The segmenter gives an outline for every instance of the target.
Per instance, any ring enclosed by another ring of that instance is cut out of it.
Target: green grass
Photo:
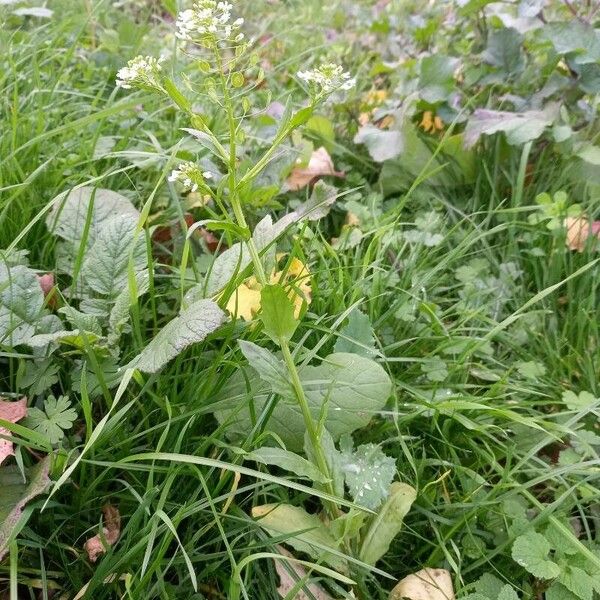
[[[508,156],[492,139],[481,144],[472,185],[448,188],[423,183],[409,194],[381,195],[378,166],[351,140],[352,116],[338,110],[332,118],[337,131],[333,159],[349,173],[341,187],[358,188],[358,201],[370,207],[361,215],[363,238],[356,246],[340,250],[331,244],[343,226],[347,198],[321,223],[302,226],[285,250],[306,260],[312,275],[312,302],[293,343],[298,365],[331,352],[352,306],[368,314],[376,339],[376,358],[393,378],[394,392],[385,409],[353,437],[357,443],[377,443],[397,462],[398,479],[413,485],[419,494],[402,530],[375,572],[356,568],[356,597],[385,599],[396,580],[425,566],[449,568],[458,593],[488,571],[514,586],[523,598],[542,597],[524,569],[511,560],[511,513],[522,502],[533,525],[577,520],[580,542],[598,541],[598,445],[579,461],[559,463],[553,457],[580,424],[597,431],[598,403],[586,413],[569,410],[560,399],[565,390],[588,391],[599,398],[599,258],[593,248],[577,254],[564,249],[564,236],[529,223],[537,193],[565,189],[575,198],[586,198],[587,184],[573,185],[562,167],[538,147],[528,157],[535,178],[525,183],[517,151]],[[0,565],[0,596],[8,598],[132,598],[226,598],[234,571],[241,569],[244,597],[260,600],[279,598],[273,561],[252,557],[275,551],[273,542],[250,516],[251,506],[282,501],[318,511],[318,498],[284,471],[245,461],[257,474],[236,476],[243,459],[213,415],[227,400],[226,380],[245,361],[235,341],[241,338],[268,343],[261,331],[236,323],[225,324],[217,337],[187,350],[154,376],[136,373],[124,389],[106,386],[108,358],[88,348],[88,374],[72,393],[73,357],[61,355],[54,394],[69,394],[80,417],[53,461],[53,480],[78,456],[79,464],[48,500],[35,499],[11,552]],[[56,243],[43,222],[50,201],[72,186],[91,185],[122,191],[139,207],[153,199],[154,224],[182,224],[186,207],[163,179],[174,154],[184,158],[191,148],[179,148],[181,117],[140,93],[126,95],[114,89],[115,70],[138,52],[157,52],[170,25],[153,19],[151,8],[132,13],[100,2],[89,15],[89,3],[56,2],[54,19],[9,26],[2,32],[0,142],[0,246],[29,250],[29,264],[41,273],[56,270]],[[282,93],[293,85],[286,75],[307,59],[306,31],[315,31],[314,54],[327,47],[320,27],[344,7],[294,2],[245,8],[254,32],[273,31],[284,47],[267,79]],[[175,244],[152,256],[157,271],[150,292],[133,307],[133,327],[123,346],[121,364],[134,357],[178,310],[182,281],[193,281],[195,273],[182,262],[182,234]],[[82,544],[99,530],[103,504],[119,507],[123,527],[118,543],[94,565],[86,559]],[[439,245],[399,242],[398,231],[415,228],[416,219],[431,211],[439,214]],[[22,359],[17,351],[0,351],[0,393],[20,394]],[[456,274],[477,259],[488,261],[478,277],[482,287],[469,291]],[[366,61],[350,48],[341,59],[358,75],[361,89],[369,89]],[[258,416],[253,433],[235,445],[248,451],[262,445],[268,414]],[[37,454],[34,444],[17,436],[21,461],[30,462]],[[544,367],[542,373],[531,378],[519,373],[519,364],[532,361]],[[327,579],[333,598],[350,597],[346,588]],[[440,360],[447,372],[440,382],[428,376]],[[188,267],[203,249],[192,244]],[[266,210],[258,206],[251,215],[253,225]],[[108,139],[113,146],[105,157],[98,151]],[[592,194],[586,212],[599,213]],[[64,291],[69,282],[60,275],[57,282]],[[281,213],[288,197],[279,196]],[[220,115],[210,115],[219,128]]]

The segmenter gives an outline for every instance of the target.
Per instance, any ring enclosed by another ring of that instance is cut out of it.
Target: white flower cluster
[[[204,180],[212,178],[212,174],[208,171],[202,172],[196,163],[188,161],[181,164],[178,169],[173,169],[167,180],[173,182],[179,181],[185,188],[195,193],[199,189],[199,185],[204,183]]]
[[[116,82],[117,86],[126,89],[130,89],[134,87],[145,89],[162,89],[160,78],[160,73],[161,69],[160,60],[149,56],[137,56],[128,62],[126,66],[121,68],[117,74]]]
[[[196,42],[206,45],[220,41],[228,41],[239,42],[243,39],[244,35],[238,31],[244,21],[241,17],[230,23],[232,4],[225,1],[207,0],[200,0],[194,3],[193,8],[184,11],[179,14],[176,24],[178,30],[176,36],[183,40]]]
[[[347,72],[345,72],[342,66],[331,63],[326,63],[321,65],[317,68],[309,71],[301,71],[297,73],[297,76],[304,81],[312,85],[317,96],[329,95],[337,90],[348,90],[355,86],[355,79]]]

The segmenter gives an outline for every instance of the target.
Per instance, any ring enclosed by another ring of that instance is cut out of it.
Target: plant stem
[[[317,466],[321,472],[329,481],[325,486],[326,491],[331,495],[336,495],[332,484],[327,461],[322,448],[316,426],[313,420],[303,387],[286,338],[280,336],[279,343],[285,364],[290,374],[292,386],[302,413],[306,428],[309,436]],[[337,506],[332,502],[328,502],[327,507],[332,517],[338,517],[340,512]]]

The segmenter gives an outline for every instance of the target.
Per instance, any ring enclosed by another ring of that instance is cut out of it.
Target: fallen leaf
[[[0,399],[0,418],[11,423],[15,423],[24,418],[27,413],[27,399],[23,398],[17,401],[7,401]],[[14,455],[13,442],[0,437],[0,464],[9,456]],[[10,431],[0,425],[0,436],[11,435]]]
[[[254,284],[247,280],[247,282],[240,284],[230,297],[226,307],[230,314],[247,321],[251,321],[260,309],[261,294],[260,293],[261,286],[257,284],[257,286],[249,287]]]
[[[275,568],[280,580],[280,584],[277,590],[280,596],[284,598],[292,591],[298,580],[303,579],[307,574],[306,569],[300,564],[289,561],[281,560],[275,560]],[[311,583],[308,583],[299,591],[295,593],[294,600],[333,600],[331,596],[319,585]],[[293,559],[293,555],[284,548],[278,545],[277,549],[280,554]],[[306,589],[310,594],[305,593]]]
[[[98,534],[89,539],[85,542],[84,547],[90,561],[95,562],[101,555],[105,553],[107,549],[104,542],[110,547],[116,543],[120,535],[121,519],[118,508],[107,503],[102,509],[104,518],[104,525],[102,529],[102,536]]]
[[[295,191],[299,190],[307,186],[310,182],[319,177],[330,175],[339,177],[343,177],[344,173],[335,171],[332,159],[327,151],[323,146],[312,152],[311,157],[306,167],[294,167],[286,182],[286,186],[288,190]]]
[[[454,600],[455,597],[450,573],[445,569],[439,569],[425,568],[401,580],[390,593],[389,600]]]
[[[591,222],[585,217],[568,217],[564,223],[567,229],[566,244],[569,249],[581,252],[585,249],[587,241],[590,236],[596,236],[600,241],[600,221]]]

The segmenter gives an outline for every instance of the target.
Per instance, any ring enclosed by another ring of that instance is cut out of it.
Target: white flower
[[[148,56],[137,56],[129,62],[117,72],[116,85],[125,89],[130,89],[134,87],[145,89],[162,89],[160,81],[160,73],[162,69],[160,63],[160,59]]]
[[[176,24],[178,37],[183,40],[195,42],[204,45],[209,45],[221,41],[232,41],[237,42],[243,40],[243,34],[237,32],[245,20],[239,18],[230,24],[232,4],[225,2],[213,0],[200,0],[195,2],[192,8],[181,12],[178,16]]]
[[[299,78],[309,84],[317,97],[328,95],[338,90],[348,90],[355,86],[356,80],[351,77],[350,73],[344,71],[342,66],[331,63],[326,63],[321,65],[317,68],[309,71],[301,71],[296,74]]]
[[[198,190],[200,185],[204,183],[204,180],[212,178],[212,173],[208,171],[202,172],[195,162],[187,161],[179,165],[179,169],[173,169],[168,178],[169,183],[178,181],[182,184],[184,188],[195,192]]]

